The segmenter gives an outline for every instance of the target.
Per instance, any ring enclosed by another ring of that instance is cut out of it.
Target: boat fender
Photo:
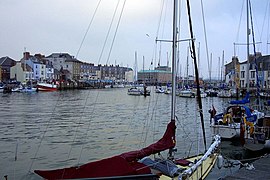
[[[223,162],[224,160],[222,156],[222,155],[218,155],[217,162],[217,166],[220,170],[223,166]]]
[[[225,114],[223,118],[223,122],[224,124],[228,122],[228,123],[232,123],[232,118],[231,114]]]
[[[248,126],[250,128],[249,131],[250,136],[252,137],[254,133],[254,124],[251,122],[247,121],[245,117],[244,116],[244,121],[247,127]]]

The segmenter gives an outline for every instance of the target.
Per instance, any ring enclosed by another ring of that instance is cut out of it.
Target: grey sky
[[[0,33],[0,56],[9,56],[18,61],[22,56],[25,47],[31,54],[40,53],[46,55],[56,52],[66,52],[76,57],[76,55],[99,0],[0,0],[0,20],[1,24]],[[143,55],[145,58],[144,69],[149,69],[152,58],[154,65],[157,65],[160,44],[155,45],[155,40],[158,35],[158,39],[171,39],[171,12],[172,0],[165,0],[164,9],[158,34],[158,24],[163,0],[126,0],[125,6],[112,51],[109,57],[110,47],[116,27],[117,22],[124,0],[121,0],[119,6],[109,37],[100,61],[101,64],[118,64],[124,66],[134,67],[135,60],[134,54],[137,50],[138,58],[138,70],[143,69]],[[217,77],[219,74],[218,57],[222,57],[223,49],[225,53],[225,61],[229,62],[234,54],[233,42],[246,43],[246,23],[245,0],[204,0],[204,8],[209,54],[213,52],[212,76]],[[100,56],[107,32],[109,28],[113,13],[118,0],[102,0],[95,17],[79,53],[77,57],[80,60],[97,64]],[[267,47],[267,42],[269,34],[267,34],[270,14],[267,8],[269,4],[268,0],[251,0],[256,42],[257,40],[263,42],[257,46],[257,51],[261,51],[263,55],[268,54]],[[205,78],[209,77],[204,37],[201,8],[201,0],[191,0],[191,7],[194,32],[196,39],[196,45],[200,42],[200,73]],[[182,1],[181,21],[180,34],[181,39],[189,38],[186,11],[186,1]],[[186,73],[187,50],[188,43],[180,43],[180,59],[182,76]],[[161,65],[166,65],[167,58],[171,53],[170,49],[171,43],[161,43]],[[246,46],[237,46],[236,54],[242,62],[246,59]],[[242,17],[238,37],[237,35],[241,14],[242,5],[244,2],[244,11]],[[190,69],[192,67],[190,58]]]

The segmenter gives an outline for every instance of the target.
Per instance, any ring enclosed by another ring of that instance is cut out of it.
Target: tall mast
[[[247,66],[246,64],[247,72],[247,79],[246,77],[247,81],[247,91],[248,93],[250,88],[249,81],[249,63],[250,65],[249,58],[249,36],[250,32],[249,25],[249,0],[246,0],[246,6],[247,10],[246,8],[247,14]]]
[[[175,113],[176,95],[176,68],[177,46],[177,20],[178,10],[177,12],[178,4],[178,0],[174,0],[173,13],[173,35],[172,52],[172,92],[171,113],[171,121],[175,121]]]
[[[193,33],[192,22],[191,18],[190,5],[189,0],[187,0],[187,7],[189,22],[190,33],[191,39],[192,51],[192,56],[194,61],[195,73],[197,89],[197,100],[199,108],[199,112],[201,120],[201,124],[203,133],[203,137],[205,152],[206,150],[206,139],[204,123],[203,113],[201,97],[200,89],[199,85],[199,75],[197,62],[196,55],[195,42]]]

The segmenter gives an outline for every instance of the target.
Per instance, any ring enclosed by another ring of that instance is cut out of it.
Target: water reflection
[[[0,166],[0,178],[7,174],[10,179],[40,179],[38,176],[32,173],[33,169],[50,169],[76,165],[122,153],[123,152],[141,148],[160,138],[164,132],[168,121],[170,121],[170,105],[171,99],[170,95],[162,94],[156,94],[152,88],[152,95],[148,97],[138,96],[131,96],[127,95],[127,89],[103,89],[99,90],[87,90],[59,91],[46,93],[42,92],[31,94],[15,93],[6,95],[1,93],[0,98],[0,115],[1,119],[0,128],[0,157],[1,161]],[[195,113],[198,109],[194,98],[183,98],[177,97],[176,117],[178,117],[177,126],[177,155],[182,156],[186,156],[204,151],[202,140],[199,115]],[[209,125],[209,117],[208,111],[214,103],[216,110],[222,110],[224,105],[228,102],[217,98],[204,98],[203,103],[205,124],[208,146],[211,142],[211,135]],[[241,146],[227,142],[222,142],[222,154],[228,158],[237,159],[243,157]],[[16,147],[18,144],[17,159],[15,162]]]

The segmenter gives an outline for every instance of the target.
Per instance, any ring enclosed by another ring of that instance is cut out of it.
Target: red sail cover
[[[152,144],[147,147],[140,150],[124,153],[120,155],[109,158],[104,159],[97,161],[88,163],[78,167],[73,167],[61,169],[51,170],[35,170],[34,172],[46,179],[65,179],[86,178],[109,177],[118,176],[122,176],[144,174],[151,174],[150,168],[141,163],[136,161],[142,158],[171,148],[175,147],[175,130],[176,128],[174,120],[167,125],[166,132],[160,140],[156,143]]]

